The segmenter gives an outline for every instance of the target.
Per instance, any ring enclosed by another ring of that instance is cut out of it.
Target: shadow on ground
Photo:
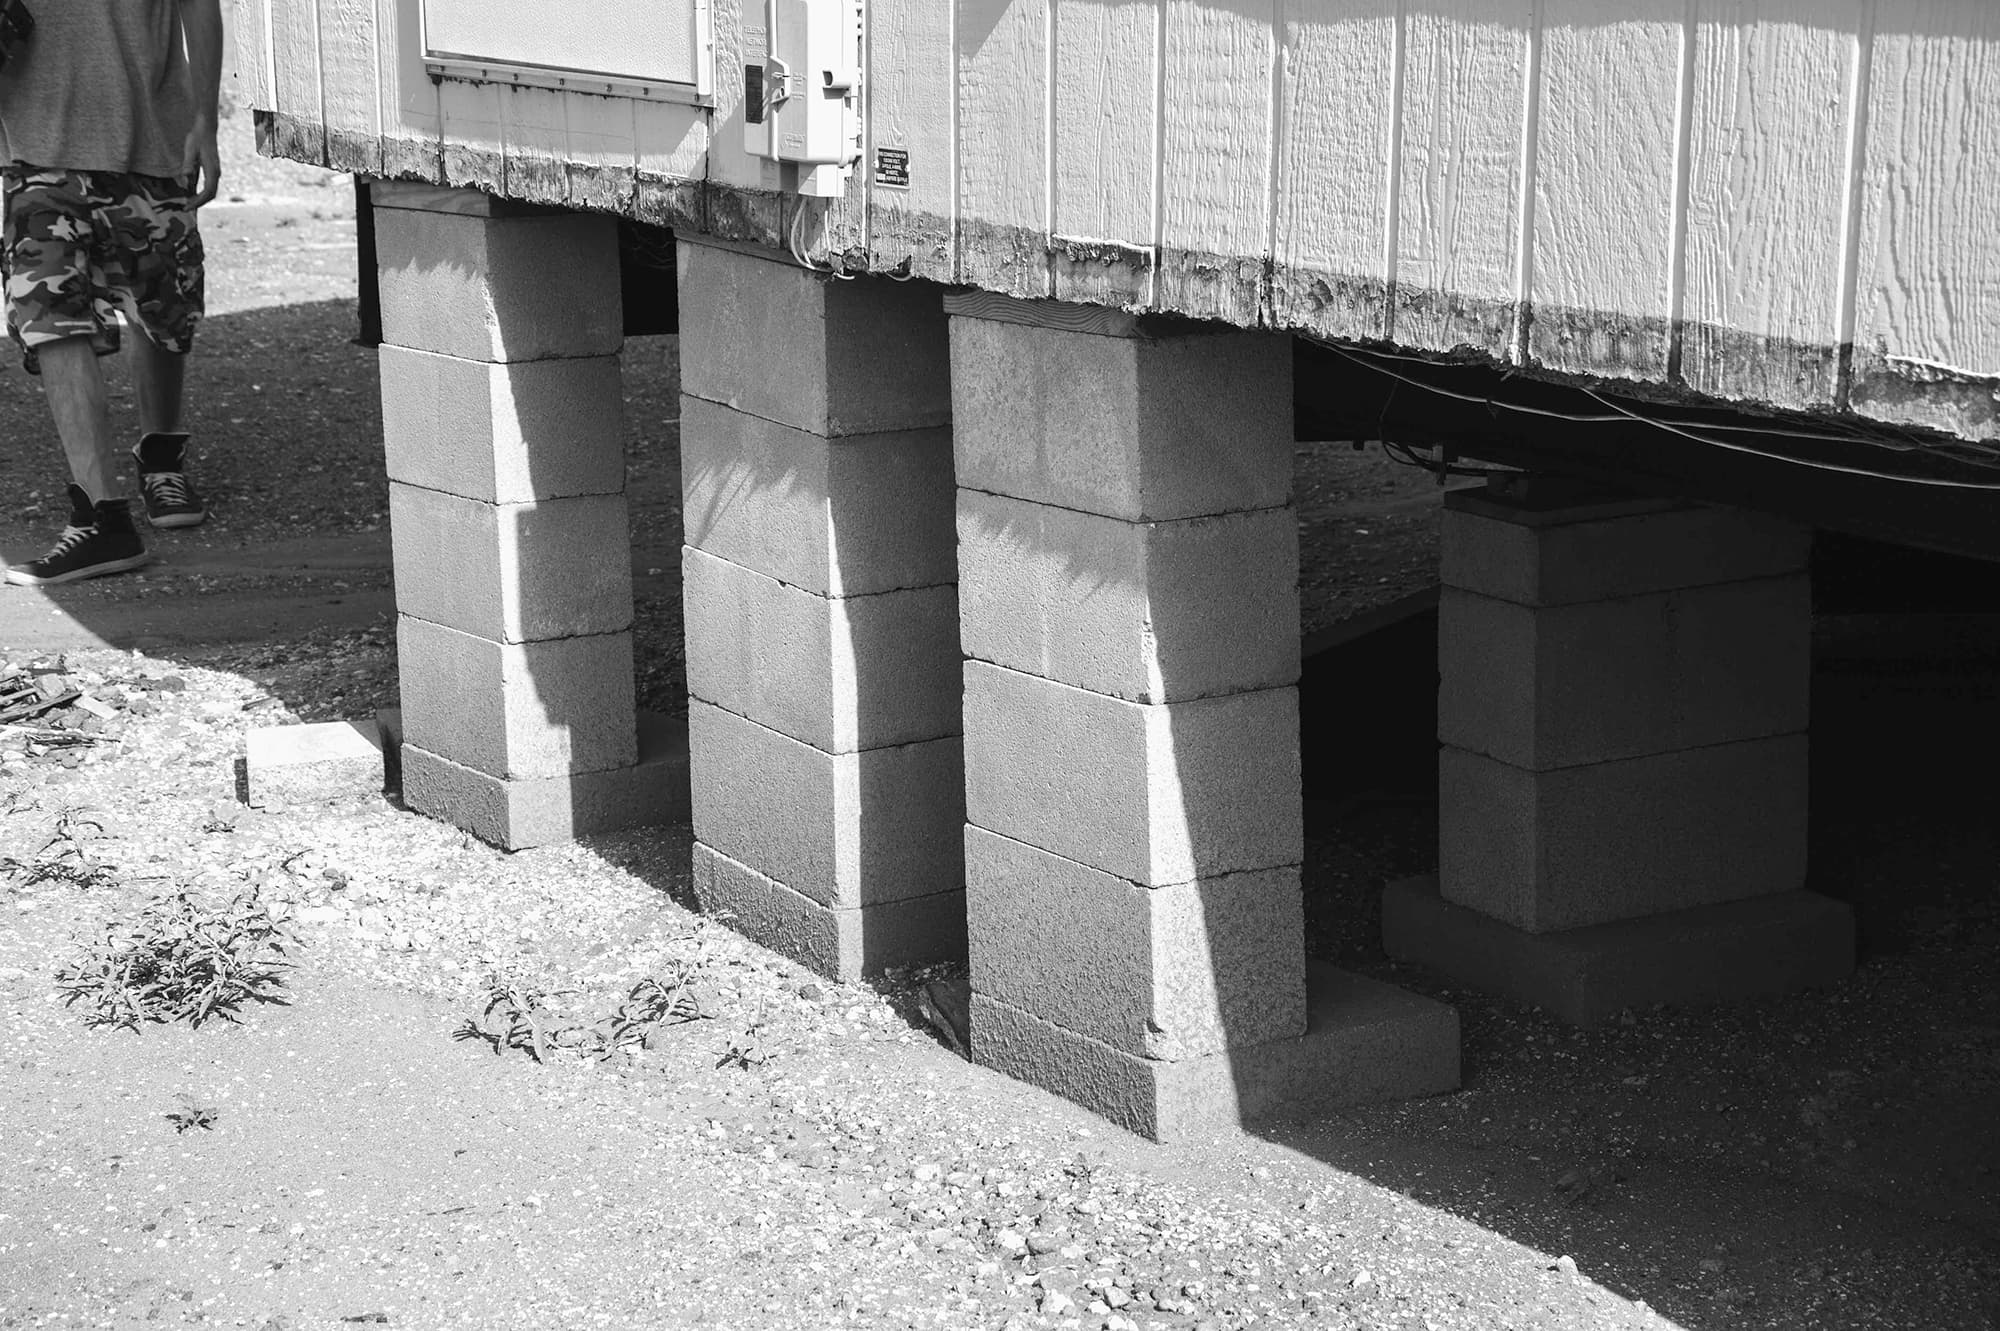
[[[1582,1032],[1393,965],[1380,953],[1378,891],[1385,878],[1435,870],[1435,805],[1410,792],[1401,760],[1345,781],[1322,778],[1306,869],[1309,949],[1341,964],[1454,1003],[1464,1023],[1464,1090],[1451,1096],[1263,1127],[1269,1139],[1470,1220],[1546,1254],[1572,1256],[1583,1274],[1691,1329],[2000,1326],[2000,897],[1993,886],[2000,845],[1992,816],[2000,786],[1987,757],[2000,730],[2000,616],[1823,614],[1816,633],[1810,886],[1854,905],[1862,957],[1857,975],[1832,991],[1678,1012],[1643,1011],[1604,1031]],[[1349,756],[1373,740],[1420,747],[1434,724],[1434,704],[1406,685],[1434,660],[1434,621],[1419,616],[1359,647],[1347,665],[1320,662],[1320,677],[1370,704],[1356,731],[1321,730]]]
[[[397,701],[393,666],[394,608],[376,354],[354,343],[356,305],[343,298],[215,315],[205,321],[190,374],[190,424],[196,431],[194,475],[214,514],[201,528],[145,533],[157,561],[134,574],[39,590],[0,586],[0,640],[10,652],[54,653],[73,646],[104,645],[245,673],[307,720],[362,716]],[[677,365],[672,338],[632,339],[626,353],[627,446],[641,707],[681,711]],[[0,371],[0,436],[20,443],[0,453],[0,492],[19,499],[0,512],[0,555],[10,564],[40,555],[60,530],[66,514],[61,457],[39,386],[10,361]],[[122,358],[108,360],[116,433],[137,438],[130,387]]]

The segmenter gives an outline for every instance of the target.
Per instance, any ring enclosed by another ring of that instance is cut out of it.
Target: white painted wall
[[[869,0],[867,142],[909,154],[907,189],[857,178],[846,200],[806,206],[807,243],[922,276],[988,288],[1482,355],[1568,373],[1675,383],[1720,397],[1927,424],[1979,439],[2000,435],[2000,228],[1990,220],[2000,189],[2000,5],[1990,0]],[[793,218],[770,168],[740,151],[744,0],[716,0],[717,96],[713,109],[430,80],[415,49],[415,0],[237,0],[242,75],[254,105],[279,113],[270,146],[285,153],[775,242]]]

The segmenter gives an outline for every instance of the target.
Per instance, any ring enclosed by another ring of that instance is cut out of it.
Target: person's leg
[[[116,498],[114,448],[105,381],[92,340],[86,336],[73,336],[36,346],[44,392],[73,478],[94,501]]]
[[[142,434],[181,433],[186,353],[164,349],[142,330],[140,335],[129,339],[137,408]]]
[[[132,367],[142,437],[132,450],[147,517],[156,528],[196,526],[207,517],[205,504],[186,476],[190,439],[182,420],[186,360],[203,310],[203,253],[193,205],[184,182],[132,175],[123,181],[129,195],[122,208],[122,261],[107,262],[107,282],[116,288],[132,329]]]
[[[60,583],[138,568],[151,558],[133,526],[128,501],[113,497],[116,474],[106,389],[97,356],[117,350],[119,338],[94,277],[99,234],[99,178],[93,173],[44,169],[12,163],[0,168],[6,208],[0,231],[0,272],[5,275],[7,332],[22,351],[25,369],[42,377],[45,396],[74,481],[68,488],[71,511],[67,525],[47,555],[6,569],[6,582],[28,585]]]
[[[116,495],[113,442],[105,383],[92,337],[79,335],[35,344],[44,391],[74,480],[69,489],[72,514],[56,544],[41,558],[7,569],[5,580],[27,586],[60,583],[129,570],[144,565],[152,558],[134,529],[128,501]]]

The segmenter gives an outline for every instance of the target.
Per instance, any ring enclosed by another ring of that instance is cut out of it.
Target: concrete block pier
[[[684,557],[696,897],[753,938],[833,978],[964,956],[963,777],[947,330],[936,287],[877,278],[835,282],[770,253],[684,240],[679,250],[682,326]]]
[[[380,353],[385,453],[389,477],[402,701],[401,781],[409,805],[514,850],[620,826],[663,821],[676,811],[666,746],[651,745],[642,763],[633,688],[631,575],[624,481],[618,259],[613,221],[507,202],[473,191],[379,182],[373,189],[384,338]]]
[[[1852,967],[1852,925],[1846,907],[1805,891],[1811,611],[1806,530],[1741,511],[1598,494],[1553,478],[1517,478],[1447,500],[1439,626],[1439,878],[1393,884],[1384,897],[1385,944],[1392,955],[1590,1025],[1631,1006],[1740,996],[1836,981]]]
[[[975,1059],[1068,1097],[1142,1134],[1167,1140],[1292,1106],[1308,1110],[1369,1098],[1443,1091],[1457,1085],[1457,1021],[1450,1009],[1353,976],[1307,971],[1300,900],[1297,542],[1291,499],[1290,351],[1282,339],[1247,332],[1164,334],[1118,313],[976,294],[950,297],[965,734],[965,864],[972,986],[971,1045]]]

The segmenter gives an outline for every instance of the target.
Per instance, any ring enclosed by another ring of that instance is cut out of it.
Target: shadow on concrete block
[[[815,900],[698,841],[693,845],[692,888],[696,906],[745,936],[831,980],[846,983],[893,968],[964,960],[967,950],[966,893],[960,888],[852,907],[832,907]]]
[[[1809,891],[1794,891],[1548,933],[1529,933],[1442,898],[1435,879],[1423,876],[1390,884],[1383,893],[1383,941],[1389,955],[1466,985],[1541,1008],[1578,1026],[1600,1026],[1627,1008],[1730,1000],[1834,984],[1851,973],[1854,959],[1854,922],[1849,906]]]
[[[407,807],[459,827],[489,843],[511,851],[570,841],[580,836],[635,827],[685,823],[691,814],[686,719],[641,712],[638,719],[638,761],[634,766],[554,778],[504,779],[454,762],[403,741],[400,709],[381,709],[377,715],[391,794],[399,793]]]
[[[975,992],[971,1000],[971,1052],[976,1062],[1064,1097],[1152,1141],[1172,1142],[1283,1115],[1318,1114],[1345,1106],[1448,1092],[1459,1087],[1459,1020],[1452,1007],[1324,964],[1307,964],[1308,1023],[1304,1035],[1239,1047],[1217,1054],[1171,1062],[1133,1056]]]

